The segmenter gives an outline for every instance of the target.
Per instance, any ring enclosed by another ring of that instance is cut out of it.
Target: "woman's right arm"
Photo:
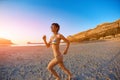
[[[50,46],[51,39],[47,44],[46,37],[46,35],[44,35],[43,38],[43,40],[47,48],[51,47]]]

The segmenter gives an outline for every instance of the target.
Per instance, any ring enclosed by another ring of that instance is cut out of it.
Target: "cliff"
[[[101,40],[113,38],[118,37],[120,38],[120,19],[114,22],[108,23],[109,22],[101,24],[96,26],[94,29],[90,29],[86,31],[80,32],[78,33],[67,37],[69,41],[74,42],[88,41],[91,40]]]

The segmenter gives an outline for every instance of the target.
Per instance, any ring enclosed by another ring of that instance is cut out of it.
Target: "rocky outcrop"
[[[11,40],[0,38],[0,45],[9,45],[13,44],[11,41]]]
[[[108,39],[116,37],[119,37],[120,31],[120,19],[116,21],[111,23],[104,23],[99,25],[98,24],[96,28],[81,32],[74,35],[71,35],[67,37],[69,41],[74,42],[79,42],[84,41],[95,40]]]

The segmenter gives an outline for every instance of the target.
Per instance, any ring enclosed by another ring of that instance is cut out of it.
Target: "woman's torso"
[[[55,35],[57,36],[52,36],[51,40],[51,44],[54,56],[55,57],[62,55],[61,54],[59,50],[59,46],[61,38],[60,39],[60,34]]]

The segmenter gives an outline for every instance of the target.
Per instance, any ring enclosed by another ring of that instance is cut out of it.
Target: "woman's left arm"
[[[64,51],[63,54],[67,54],[68,49],[70,44],[69,40],[68,40],[62,35],[61,34],[61,38],[67,45],[65,46],[67,46]]]

